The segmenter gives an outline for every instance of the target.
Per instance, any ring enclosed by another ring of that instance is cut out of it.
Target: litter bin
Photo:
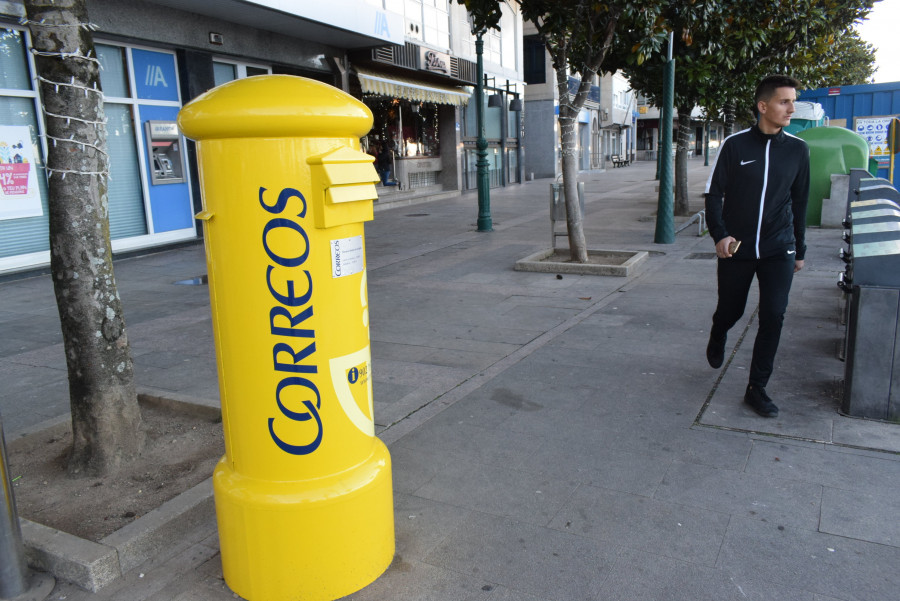
[[[273,74],[232,81],[202,95],[181,109],[177,122],[186,136],[197,141],[204,210],[196,217],[203,219],[226,451],[213,476],[224,580],[235,593],[251,601],[332,600],[349,594],[373,582],[393,560],[394,542],[390,455],[374,432],[363,222],[372,219],[377,175],[370,156],[359,150],[359,140],[372,126],[372,113],[360,102],[332,86],[300,77]]]
[[[900,356],[898,350],[900,343],[900,236],[900,194],[886,179],[859,179],[859,190],[848,193],[851,199],[844,237],[849,246],[840,254],[847,264],[838,284],[849,295],[846,319],[844,396],[840,411],[845,415],[900,422]]]

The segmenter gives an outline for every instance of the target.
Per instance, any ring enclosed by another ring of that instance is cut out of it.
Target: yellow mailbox
[[[184,135],[197,141],[204,211],[206,250],[226,449],[214,473],[214,490],[224,576],[232,591],[251,601],[330,600],[349,594],[374,581],[390,564],[394,551],[391,469],[389,450],[374,434],[363,222],[372,219],[377,175],[370,156],[359,150],[359,138],[370,130],[373,116],[365,105],[332,86],[298,77],[274,75],[239,80],[217,87],[187,104],[177,118]]]

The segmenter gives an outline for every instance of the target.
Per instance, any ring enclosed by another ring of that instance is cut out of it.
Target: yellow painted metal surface
[[[214,472],[214,489],[224,577],[231,590],[251,601],[332,600],[351,593],[373,582],[389,565],[395,552],[390,453],[374,432],[363,222],[372,219],[377,175],[370,156],[359,151],[359,137],[369,132],[373,116],[363,104],[331,86],[299,77],[275,75],[236,80],[207,92],[184,107],[177,118],[184,135],[198,142],[209,280],[225,436],[226,453]]]

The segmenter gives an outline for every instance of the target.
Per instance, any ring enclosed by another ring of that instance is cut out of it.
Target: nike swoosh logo
[[[794,250],[789,250],[785,252],[787,252],[787,254],[794,254],[797,252]]]
[[[742,166],[745,165],[755,162],[755,160],[745,161],[742,160],[741,163]]]

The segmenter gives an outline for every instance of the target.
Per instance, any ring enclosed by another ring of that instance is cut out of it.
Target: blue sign
[[[132,49],[132,56],[137,95],[141,99],[156,100],[179,101],[178,86],[176,75],[175,58],[173,54],[136,49]]]

